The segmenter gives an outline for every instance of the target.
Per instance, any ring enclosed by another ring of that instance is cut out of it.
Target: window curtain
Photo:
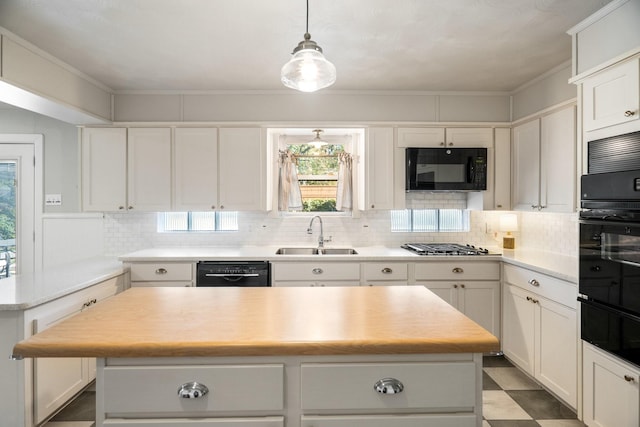
[[[346,152],[342,152],[338,154],[339,162],[339,169],[337,185],[336,208],[337,211],[351,211],[353,208],[353,166],[352,168],[353,159],[352,155]]]
[[[279,150],[279,174],[278,207],[279,211],[301,211],[303,207],[300,187],[297,174],[297,161],[294,154],[287,150]]]

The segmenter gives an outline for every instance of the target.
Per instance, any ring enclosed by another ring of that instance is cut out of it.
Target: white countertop
[[[399,247],[390,248],[382,246],[366,247],[356,247],[357,255],[275,255],[278,246],[241,246],[239,247],[187,247],[155,248],[137,251],[122,256],[117,259],[113,257],[103,257],[93,258],[31,274],[20,275],[0,280],[0,311],[9,310],[24,310],[64,296],[124,273],[126,269],[122,262],[167,262],[174,261],[194,262],[205,260],[233,261],[237,260],[300,261],[329,261],[360,262],[367,261],[428,262],[486,260],[502,261],[550,275],[574,283],[578,281],[578,258],[559,254],[521,249],[504,251],[500,248],[488,248],[493,252],[504,252],[500,255],[474,256],[420,256]],[[280,245],[288,247],[295,247],[295,245]]]
[[[351,261],[378,261],[431,262],[461,260],[485,260],[489,259],[502,261],[544,273],[574,283],[578,282],[578,258],[542,251],[521,249],[511,250],[504,250],[500,248],[487,248],[497,255],[477,256],[422,256],[398,247],[391,248],[382,246],[364,247],[354,247],[358,254],[352,255],[276,255],[275,253],[279,246],[243,246],[241,247],[191,247],[155,248],[138,251],[121,256],[120,260],[126,262],[149,262],[182,261],[194,262],[203,260],[230,261],[237,260],[300,261],[304,260]],[[280,245],[290,247],[295,247],[295,245]]]
[[[13,310],[24,310],[64,296],[124,273],[125,271],[122,263],[113,257],[98,257],[72,263],[30,274],[18,275],[0,280],[0,311]]]

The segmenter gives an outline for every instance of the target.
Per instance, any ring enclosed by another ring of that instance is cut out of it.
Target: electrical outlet
[[[45,205],[48,206],[58,206],[62,205],[62,199],[61,194],[46,194],[45,197]]]

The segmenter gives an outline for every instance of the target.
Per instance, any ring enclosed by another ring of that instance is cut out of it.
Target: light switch
[[[50,206],[58,206],[62,205],[62,199],[61,194],[46,194],[45,197],[45,205]]]

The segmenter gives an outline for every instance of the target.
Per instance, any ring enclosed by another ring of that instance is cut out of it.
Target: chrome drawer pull
[[[540,286],[540,283],[535,279],[530,279],[528,282],[530,285],[538,287]]]
[[[205,396],[210,390],[203,384],[194,381],[194,382],[185,383],[178,388],[178,393],[179,397],[187,399],[196,399]]]
[[[402,392],[404,388],[402,382],[394,378],[384,378],[379,380],[374,384],[374,388],[378,393],[383,394],[396,394]]]
[[[314,268],[313,270],[312,268],[312,273],[315,274],[321,274],[323,273],[323,269],[321,268]]]
[[[168,271],[164,268],[159,268],[157,269],[156,269],[155,273],[158,274],[167,274]]]
[[[628,375],[624,375],[624,377],[625,381],[633,383],[634,381],[635,383],[635,378],[632,376]]]
[[[388,268],[384,268],[380,271],[385,274],[389,274],[393,272],[393,270],[392,269],[387,267]]]
[[[452,269],[452,272],[455,273],[463,273],[464,271],[463,269],[459,267],[456,267]]]
[[[631,117],[635,115],[635,112],[630,110],[628,110],[624,112],[625,117]]]

